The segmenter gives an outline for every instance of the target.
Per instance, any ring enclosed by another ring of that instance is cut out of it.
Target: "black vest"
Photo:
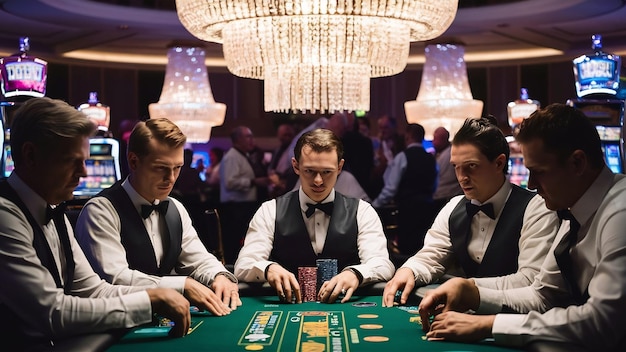
[[[63,288],[66,294],[70,294],[73,278],[69,277],[65,287],[62,285],[60,277],[52,251],[46,239],[40,224],[35,219],[19,196],[5,179],[0,182],[0,196],[14,203],[23,212],[33,231],[33,246],[38,257],[44,267],[49,271],[53,278],[57,288]],[[0,338],[2,339],[4,346],[10,349],[19,350],[29,347],[35,349],[40,348],[50,347],[50,342],[52,337],[45,338],[34,338],[23,333],[21,320],[17,314],[10,308],[3,303],[0,303]],[[12,289],[6,287],[3,289]]]
[[[330,220],[324,247],[322,253],[318,256],[314,250],[304,222],[299,200],[298,191],[294,191],[276,198],[276,212],[275,231],[273,248],[269,259],[276,262],[291,272],[297,274],[297,267],[316,267],[316,259],[338,259],[338,271],[348,266],[360,263],[357,242],[358,229],[356,218],[359,200],[346,197],[335,191],[334,208]]]
[[[463,270],[467,277],[492,277],[508,275],[516,272],[518,268],[519,245],[520,232],[522,227],[525,210],[530,201],[536,194],[512,184],[512,190],[499,218],[481,264],[476,263],[470,256],[467,249],[470,238],[469,230],[471,221],[466,212],[466,203],[468,199],[461,200],[452,212],[449,219],[449,228],[452,247],[458,263]]]
[[[407,165],[398,186],[398,191],[395,196],[395,200],[399,207],[409,206],[410,207],[412,203],[417,202],[432,201],[432,196],[435,190],[437,173],[436,162],[435,158],[430,154],[426,152],[424,148],[415,146],[408,148],[403,151],[407,160]]]
[[[122,181],[118,182],[109,188],[102,191],[97,195],[107,198],[112,203],[120,218],[121,226],[121,241],[126,251],[127,261],[130,269],[137,270],[150,275],[163,276],[170,274],[177,262],[181,251],[182,235],[182,224],[180,215],[175,205],[170,202],[165,218],[167,226],[166,230],[167,234],[163,239],[164,256],[161,261],[162,266],[158,267],[150,239],[141,217],[128,195],[121,185]]]

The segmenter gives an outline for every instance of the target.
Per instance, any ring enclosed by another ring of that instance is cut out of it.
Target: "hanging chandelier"
[[[426,130],[426,139],[432,139],[434,130],[439,127],[445,127],[453,137],[468,117],[478,118],[482,115],[483,102],[479,100],[474,100],[469,86],[466,65],[464,59],[464,46],[455,44],[437,44],[425,46],[425,62],[420,86],[416,100],[405,102],[405,110],[407,122],[421,124]]]
[[[316,0],[302,1],[274,0],[176,0],[177,12],[181,23],[195,36],[203,40],[221,43],[228,69],[237,76],[264,80],[265,111],[332,112],[346,110],[369,110],[369,78],[394,75],[403,71],[407,62],[411,41],[423,41],[437,37],[451,25],[457,10],[458,0],[411,0],[401,1]]]
[[[187,141],[191,143],[205,143],[209,141],[212,127],[222,125],[224,121],[226,110],[226,104],[216,103],[212,94],[205,63],[205,50],[200,47],[179,46],[175,45],[168,49],[168,60],[162,92],[158,103],[149,104],[149,113],[151,118],[167,118],[176,124],[187,137]]]

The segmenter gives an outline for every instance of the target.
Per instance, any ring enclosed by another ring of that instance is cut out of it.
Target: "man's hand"
[[[224,305],[228,306],[232,310],[236,310],[238,306],[242,305],[239,295],[238,290],[238,285],[230,280],[229,278],[223,275],[219,274],[214,278],[211,288],[217,296],[222,299]]]
[[[319,301],[327,303],[334,303],[341,293],[345,296],[341,299],[341,303],[347,302],[359,285],[359,279],[353,271],[349,270],[344,270],[330,280],[323,283],[319,292]]]
[[[412,270],[408,268],[399,268],[396,272],[394,276],[385,286],[383,294],[383,307],[392,307],[394,304],[395,296],[397,291],[403,291],[400,300],[400,304],[405,305],[410,294],[415,286],[415,278]]]
[[[209,288],[195,280],[189,277],[185,280],[184,295],[192,304],[203,310],[207,310],[217,316],[223,316],[231,313],[231,309],[223,302],[218,295]]]
[[[189,328],[191,323],[190,309],[189,301],[175,290],[166,288],[155,288],[146,290],[149,296],[152,308],[152,312],[156,313],[173,321],[175,325],[172,328],[169,333],[171,337],[181,337],[187,334]]]
[[[451,311],[436,316],[431,325],[430,331],[427,332],[426,337],[430,340],[445,340],[463,342],[476,342],[491,336],[492,327],[495,319],[495,315],[486,316],[465,314]]]
[[[422,322],[423,330],[428,333],[430,326],[429,320],[431,316],[450,311],[465,312],[469,310],[475,310],[479,307],[480,299],[478,290],[473,280],[458,278],[454,278],[447,281],[437,288],[427,292],[419,305],[419,310]]]
[[[302,303],[302,300],[300,287],[294,274],[288,271],[277,263],[272,263],[267,269],[266,278],[271,287],[275,289],[280,300],[284,302],[291,303],[295,300],[296,303]]]

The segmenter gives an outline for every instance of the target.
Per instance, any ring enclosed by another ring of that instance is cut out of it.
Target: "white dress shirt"
[[[477,285],[496,288],[502,288],[528,286],[532,283],[555,237],[559,221],[556,213],[546,208],[544,200],[539,195],[535,195],[528,204],[524,212],[523,221],[519,241],[518,272],[509,275],[498,277],[476,279]],[[444,274],[459,275],[459,272],[450,271],[455,261],[449,230],[449,219],[453,210],[465,196],[461,195],[453,198],[439,213],[431,227],[426,234],[423,248],[405,262],[402,267],[411,268],[416,278],[416,284],[420,286],[434,282]],[[504,182],[503,186],[486,203],[492,203],[496,217],[492,219],[482,212],[478,212],[471,220],[471,238],[468,244],[468,253],[475,262],[481,263],[504,207],[510,195],[512,185],[508,182]],[[481,205],[473,199],[474,204]]]
[[[220,202],[253,202],[257,200],[256,189],[252,181],[255,177],[254,171],[249,161],[244,154],[232,146],[226,153],[220,163]]]
[[[120,217],[110,201],[104,197],[94,197],[88,201],[81,212],[76,225],[76,236],[85,253],[95,270],[106,280],[115,284],[172,288],[183,294],[185,280],[187,275],[209,287],[217,274],[222,273],[235,282],[235,277],[229,273],[217,258],[208,252],[199,238],[188,213],[182,204],[176,199],[169,197],[170,206],[176,206],[181,217],[182,227],[182,234],[181,251],[174,269],[179,276],[160,276],[149,275],[137,270],[130,269],[126,256],[126,251],[121,242],[121,224]],[[156,259],[159,264],[163,256],[162,232],[166,227],[164,216],[155,211],[143,221],[150,238]],[[149,203],[134,190],[127,178],[122,184],[123,189],[127,192],[136,210],[140,213],[141,205]]]
[[[578,273],[577,284],[583,293],[587,287],[590,299],[582,305],[563,306],[568,300],[568,293],[554,256],[554,248],[569,229],[569,221],[564,220],[556,239],[543,265],[532,286],[511,290],[496,290],[479,288],[481,302],[479,313],[498,313],[504,305],[526,314],[497,314],[492,329],[496,342],[508,345],[520,346],[535,340],[545,340],[567,342],[582,345],[589,351],[626,351],[626,341],[624,334],[626,327],[624,316],[626,309],[626,191],[626,175],[614,175],[606,166],[601,174],[570,210],[581,226],[578,235],[578,241],[570,253],[574,267],[574,272]]]
[[[388,165],[383,174],[384,186],[380,193],[374,201],[372,201],[372,207],[379,208],[390,203],[398,192],[398,188],[408,164],[407,158],[405,152],[399,152]],[[413,147],[422,147],[422,143],[413,143],[408,145],[406,149]]]
[[[4,198],[0,198],[0,277],[2,281],[0,292],[0,302],[9,307],[20,307],[15,311],[28,329],[25,333],[34,337],[56,336],[60,337],[117,328],[127,328],[150,322],[152,318],[151,304],[148,295],[143,288],[111,285],[102,280],[92,269],[73,235],[71,224],[65,219],[75,263],[75,269],[71,295],[65,295],[63,289],[57,287],[51,274],[42,264],[33,246],[34,233],[30,224],[21,210],[13,203]],[[51,248],[57,266],[65,267],[65,257],[53,221],[45,225],[46,202],[20,179],[14,171],[7,181],[23,201],[36,220],[41,224],[45,236]]]
[[[363,284],[388,280],[393,276],[394,267],[389,258],[387,243],[380,220],[376,212],[369,203],[359,200],[356,217],[358,231],[357,242],[360,264],[349,266],[360,272],[363,276]],[[276,201],[272,199],[263,203],[250,222],[244,245],[235,264],[235,275],[239,280],[247,282],[265,282],[265,269],[272,263],[269,259],[273,246],[276,216]],[[317,203],[306,196],[301,187],[299,191],[299,200],[303,218],[310,238],[312,247],[316,253],[322,253],[331,217],[317,209],[311,218],[307,218],[304,213],[308,207],[306,203]],[[334,188],[324,202],[334,202],[335,196]]]

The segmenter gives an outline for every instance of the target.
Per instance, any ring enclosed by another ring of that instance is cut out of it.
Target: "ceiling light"
[[[411,41],[422,41],[437,37],[449,27],[456,15],[458,0],[365,1],[353,0],[266,1],[240,0],[176,0],[177,12],[182,23],[192,34],[201,39],[222,44],[228,69],[237,76],[265,80],[265,111],[312,111],[369,110],[369,78],[388,76],[402,72],[406,65]]]
[[[223,124],[226,111],[226,104],[216,103],[213,97],[205,64],[205,49],[196,47],[172,46],[168,51],[168,60],[162,92],[158,103],[149,104],[149,113],[151,118],[167,118],[176,124],[187,137],[187,141],[191,143],[205,143],[209,141],[211,128]]]
[[[467,72],[464,57],[464,46],[455,44],[438,44],[426,46],[425,51],[426,62],[425,62],[420,86],[416,100],[405,102],[405,112],[408,123],[420,123],[425,129],[427,139],[431,139],[435,129],[441,126],[446,128],[452,136],[456,133],[466,119],[470,117],[480,117],[482,113],[483,102],[479,100],[474,100],[469,86]]]

